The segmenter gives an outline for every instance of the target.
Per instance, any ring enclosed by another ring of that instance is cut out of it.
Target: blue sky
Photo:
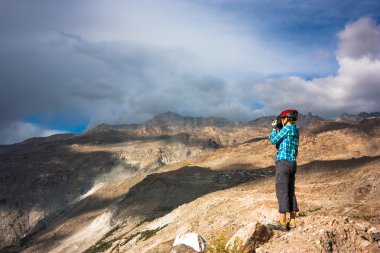
[[[353,113],[378,110],[379,78],[380,10],[380,1],[336,1],[247,0],[172,1],[166,0],[120,1],[89,0],[81,1],[49,1],[5,0],[0,2],[0,104],[3,109],[0,121],[0,143],[12,143],[34,136],[43,136],[60,132],[81,132],[100,123],[118,124],[143,122],[158,113],[170,111],[192,116],[218,116],[241,121],[248,121],[260,116],[276,114],[284,108],[295,107],[305,113],[310,111],[325,117],[334,117],[344,112]]]

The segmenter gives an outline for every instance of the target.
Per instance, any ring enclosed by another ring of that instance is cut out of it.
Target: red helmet
[[[294,121],[296,121],[298,118],[298,111],[293,109],[288,109],[281,112],[282,113],[278,116],[281,118],[285,118],[286,117],[292,119]]]

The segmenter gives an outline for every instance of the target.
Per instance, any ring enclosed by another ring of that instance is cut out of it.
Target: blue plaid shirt
[[[287,160],[291,162],[296,162],[296,158],[298,153],[299,137],[299,132],[296,125],[295,124],[291,124],[285,126],[277,133],[276,129],[273,129],[269,138],[271,143],[271,144],[275,144],[279,146],[276,160]]]

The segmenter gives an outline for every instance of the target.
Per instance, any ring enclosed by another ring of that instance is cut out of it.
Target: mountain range
[[[263,117],[248,123],[235,122],[220,118],[193,118],[167,112],[141,124],[121,125],[99,125],[81,134],[66,134],[40,138],[33,138],[17,144],[0,146],[0,252],[170,252],[175,235],[191,230],[200,234],[210,243],[220,235],[231,236],[238,230],[245,227],[250,220],[267,224],[276,218],[276,206],[273,181],[276,149],[267,141],[272,117]],[[301,134],[298,162],[297,189],[301,209],[298,228],[288,233],[275,232],[275,236],[267,243],[258,247],[257,252],[274,252],[279,246],[302,242],[304,252],[328,251],[329,246],[333,251],[352,252],[369,252],[377,247],[376,238],[380,223],[380,208],[378,200],[380,177],[380,119],[377,113],[350,115],[343,114],[338,120],[329,120],[310,114],[301,115],[298,122]]]

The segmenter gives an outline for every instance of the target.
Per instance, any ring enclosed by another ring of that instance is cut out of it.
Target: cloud
[[[233,14],[198,2],[178,1],[116,1],[111,3],[102,1],[65,1],[33,2],[20,0],[16,2],[4,1],[0,3],[1,15],[0,29],[3,35],[0,44],[0,107],[3,121],[21,121],[30,115],[64,115],[89,121],[91,126],[102,122],[119,123],[142,121],[163,110],[177,110],[197,115],[214,111],[211,107],[219,105],[226,108],[224,102],[228,95],[216,90],[205,91],[205,87],[213,85],[214,79],[226,85],[243,76],[263,76],[267,74],[291,72],[295,70],[309,72],[311,67],[299,63],[305,60],[289,57],[285,49],[269,46],[257,36],[249,32],[250,27]],[[46,128],[57,128],[47,121]]]
[[[354,59],[359,59],[363,57],[367,57],[375,60],[380,58],[380,30],[376,24],[375,21],[368,17],[364,17],[355,22],[348,24],[344,30],[338,34],[340,41],[338,53],[338,57],[346,57]]]
[[[1,144],[11,144],[22,141],[29,138],[34,137],[43,137],[50,136],[56,134],[63,133],[63,131],[49,129],[45,129],[36,125],[30,123],[20,122],[14,121],[16,122],[7,122],[7,124],[2,126],[2,131],[0,132],[0,136]]]
[[[365,111],[370,112],[379,110],[380,106],[380,100],[378,99],[380,95],[380,56],[379,52],[380,38],[380,26],[375,24],[370,18],[365,17],[354,22],[347,24],[344,30],[338,34],[340,40],[339,47],[337,51],[337,60],[339,64],[339,68],[337,74],[332,76],[307,80],[294,76],[285,77],[273,80],[268,80],[259,84],[256,88],[257,94],[256,99],[261,99],[266,106],[265,111],[268,113],[277,113],[286,108],[297,108],[304,112],[313,112],[328,117],[336,116],[343,112],[359,113]]]
[[[30,133],[21,136],[41,135],[41,131],[48,129],[61,129],[59,117],[70,123],[62,129],[73,131],[71,125],[88,123],[88,128],[103,122],[111,124],[138,123],[150,118],[154,115],[169,110],[192,116],[220,116],[236,120],[247,121],[261,115],[274,113],[289,105],[289,96],[297,108],[330,116],[341,110],[352,112],[361,109],[373,110],[378,104],[372,99],[376,94],[376,87],[378,50],[375,43],[378,39],[373,33],[378,28],[375,22],[369,18],[350,23],[338,36],[340,40],[337,62],[331,59],[332,51],[329,46],[320,46],[326,37],[323,29],[334,22],[333,8],[328,8],[328,19],[318,16],[309,4],[298,6],[292,1],[283,1],[274,7],[267,1],[172,1],[168,0],[116,1],[108,2],[100,0],[86,1],[20,1],[0,1],[0,30],[3,36],[0,42],[0,105],[1,111],[0,142],[8,142],[9,126],[16,123],[25,125],[31,115],[37,115],[44,120],[32,122],[40,131],[28,131],[27,127],[18,129]],[[338,61],[339,65],[338,73],[331,77],[303,80],[304,76],[322,76],[335,72]],[[364,36],[372,39],[361,45],[359,38]],[[280,93],[276,93],[280,86],[287,89]],[[301,21],[297,18],[308,10],[310,15],[302,15]],[[358,89],[359,81],[366,89]],[[339,20],[333,27],[342,27]],[[315,39],[319,42],[308,43]]]

